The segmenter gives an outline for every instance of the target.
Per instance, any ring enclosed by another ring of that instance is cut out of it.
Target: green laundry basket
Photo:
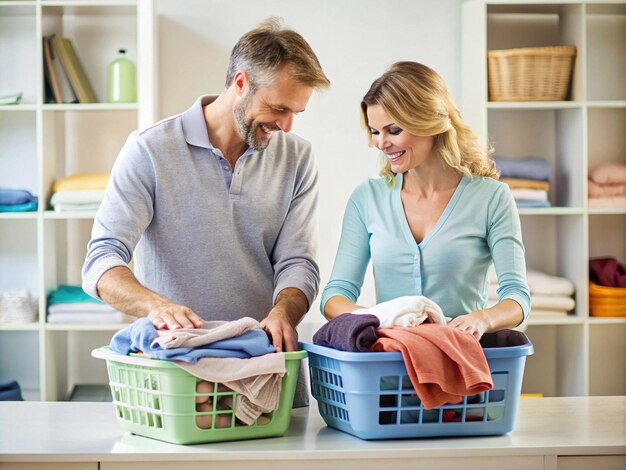
[[[280,436],[286,432],[289,426],[300,361],[308,354],[304,351],[285,352],[286,373],[283,377],[278,409],[265,415],[265,420],[259,419],[250,425],[238,425],[235,420],[234,409],[221,410],[215,408],[207,412],[196,411],[196,398],[203,395],[195,390],[197,385],[202,380],[190,374],[170,361],[156,360],[140,355],[122,355],[114,352],[107,346],[92,350],[92,356],[106,360],[112,396],[118,420],[124,429],[135,434],[177,444],[190,444]],[[211,415],[213,427],[205,429],[197,426],[195,418],[201,415]],[[216,398],[232,395],[233,401],[238,394],[233,391],[221,392],[215,383],[215,390],[209,396]],[[230,427],[215,427],[215,418],[219,415],[226,415],[230,420]]]

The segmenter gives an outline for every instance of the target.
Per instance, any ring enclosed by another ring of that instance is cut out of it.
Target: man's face
[[[258,151],[263,150],[268,146],[272,133],[278,131],[289,132],[292,128],[294,116],[299,113],[304,111],[312,92],[312,88],[293,79],[289,67],[285,67],[277,73],[276,79],[272,85],[259,88],[253,92],[248,87],[234,107],[234,114],[239,134],[246,144]]]

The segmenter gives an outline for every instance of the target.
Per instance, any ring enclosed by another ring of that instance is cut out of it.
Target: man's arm
[[[296,288],[287,288],[280,291],[273,306],[268,315],[261,323],[262,328],[265,330],[277,351],[293,351],[297,350],[297,334],[296,327],[307,312],[309,307],[307,298],[303,292]]]
[[[128,267],[118,266],[110,269],[103,274],[97,284],[97,290],[100,298],[120,311],[133,316],[140,317],[147,316],[152,322],[156,328],[161,329],[165,328],[169,329],[203,327],[203,320],[189,308],[175,303],[169,299],[146,288],[139,283]]]

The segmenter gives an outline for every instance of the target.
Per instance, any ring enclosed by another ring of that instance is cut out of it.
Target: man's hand
[[[289,351],[293,351],[297,350],[297,343],[298,337],[297,332],[294,327],[292,327],[286,316],[276,311],[276,309],[272,309],[268,315],[260,324],[269,337],[277,352]]]
[[[184,328],[201,328],[204,324],[203,319],[190,309],[190,308],[172,303],[163,303],[151,309],[147,316],[157,329],[168,329],[170,330]]]
[[[293,351],[297,350],[297,344],[298,336],[295,328],[302,318],[308,309],[308,302],[306,297],[298,288],[286,288],[281,290],[276,298],[275,304],[265,319],[261,322],[261,326],[268,335],[277,352],[289,351]]]

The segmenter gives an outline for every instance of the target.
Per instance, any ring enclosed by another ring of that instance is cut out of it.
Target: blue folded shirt
[[[35,202],[37,201],[37,197],[32,195],[32,193],[26,190],[19,189],[15,189],[0,187],[0,205],[10,206],[11,205],[20,205]]]

